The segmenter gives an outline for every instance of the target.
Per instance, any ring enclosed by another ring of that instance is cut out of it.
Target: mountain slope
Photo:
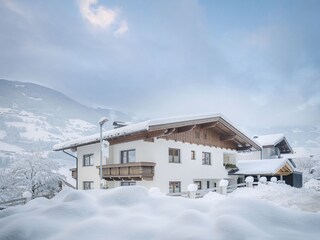
[[[108,117],[109,121],[105,126],[106,129],[111,128],[112,122],[116,120],[121,121],[131,121],[134,119],[129,115],[122,112],[110,109],[96,109],[85,106],[73,100],[59,92],[46,87],[31,83],[4,80],[0,78],[0,166],[7,163],[9,158],[14,158],[16,154],[23,154],[28,152],[37,151],[47,152],[48,156],[55,157],[51,151],[52,145],[58,142],[64,141],[99,132],[97,121],[103,116]]]

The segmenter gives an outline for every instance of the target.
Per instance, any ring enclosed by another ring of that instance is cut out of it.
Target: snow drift
[[[0,211],[0,240],[25,240],[30,239],[34,240],[41,239],[60,240],[75,239],[79,240],[96,239],[222,239],[319,239],[320,233],[320,214],[281,207],[275,205],[254,197],[253,191],[260,188],[250,189],[247,198],[243,188],[238,197],[236,192],[229,197],[222,196],[215,193],[208,194],[205,198],[194,200],[177,197],[168,197],[154,190],[150,191],[142,187],[134,186],[105,190],[78,191],[66,189],[61,192],[54,198],[50,200],[39,198],[31,201],[23,206]],[[261,195],[265,192],[272,191],[272,187],[264,186],[262,191],[256,190]]]

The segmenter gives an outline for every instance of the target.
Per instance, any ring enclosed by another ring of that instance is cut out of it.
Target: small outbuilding
[[[282,158],[280,159],[273,159],[243,160],[237,162],[238,171],[234,173],[234,175],[243,176],[243,180],[247,176],[252,176],[258,180],[261,176],[265,176],[269,181],[271,177],[276,176],[280,180],[286,181],[285,183],[294,187],[302,187],[301,182],[298,178],[301,177],[301,172],[300,174],[295,170],[295,166],[291,159],[287,158]]]

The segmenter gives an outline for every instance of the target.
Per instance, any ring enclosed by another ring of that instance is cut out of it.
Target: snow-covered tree
[[[28,191],[32,193],[33,197],[46,195],[51,194],[58,192],[61,188],[61,181],[65,179],[65,177],[57,172],[59,168],[59,164],[55,161],[47,158],[43,158],[40,154],[34,154],[30,156],[25,156],[20,159],[13,162],[8,169],[3,169],[0,174],[0,200],[16,197],[20,197],[23,192]]]
[[[312,156],[311,157],[307,157],[295,158],[294,161],[298,169],[302,171],[303,175],[303,181],[306,182],[311,179],[315,179],[320,178],[320,161]]]

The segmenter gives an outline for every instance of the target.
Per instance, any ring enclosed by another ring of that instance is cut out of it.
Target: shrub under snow
[[[194,192],[198,190],[198,185],[196,184],[189,184],[187,188],[189,190],[187,191]]]
[[[220,187],[224,187],[228,186],[229,182],[230,181],[226,180],[222,179],[224,180],[220,180],[219,185]]]
[[[245,182],[248,183],[253,183],[254,182],[254,178],[251,176],[249,176],[245,178]]]
[[[259,182],[263,184],[266,184],[267,180],[267,178],[265,177],[260,177]]]

